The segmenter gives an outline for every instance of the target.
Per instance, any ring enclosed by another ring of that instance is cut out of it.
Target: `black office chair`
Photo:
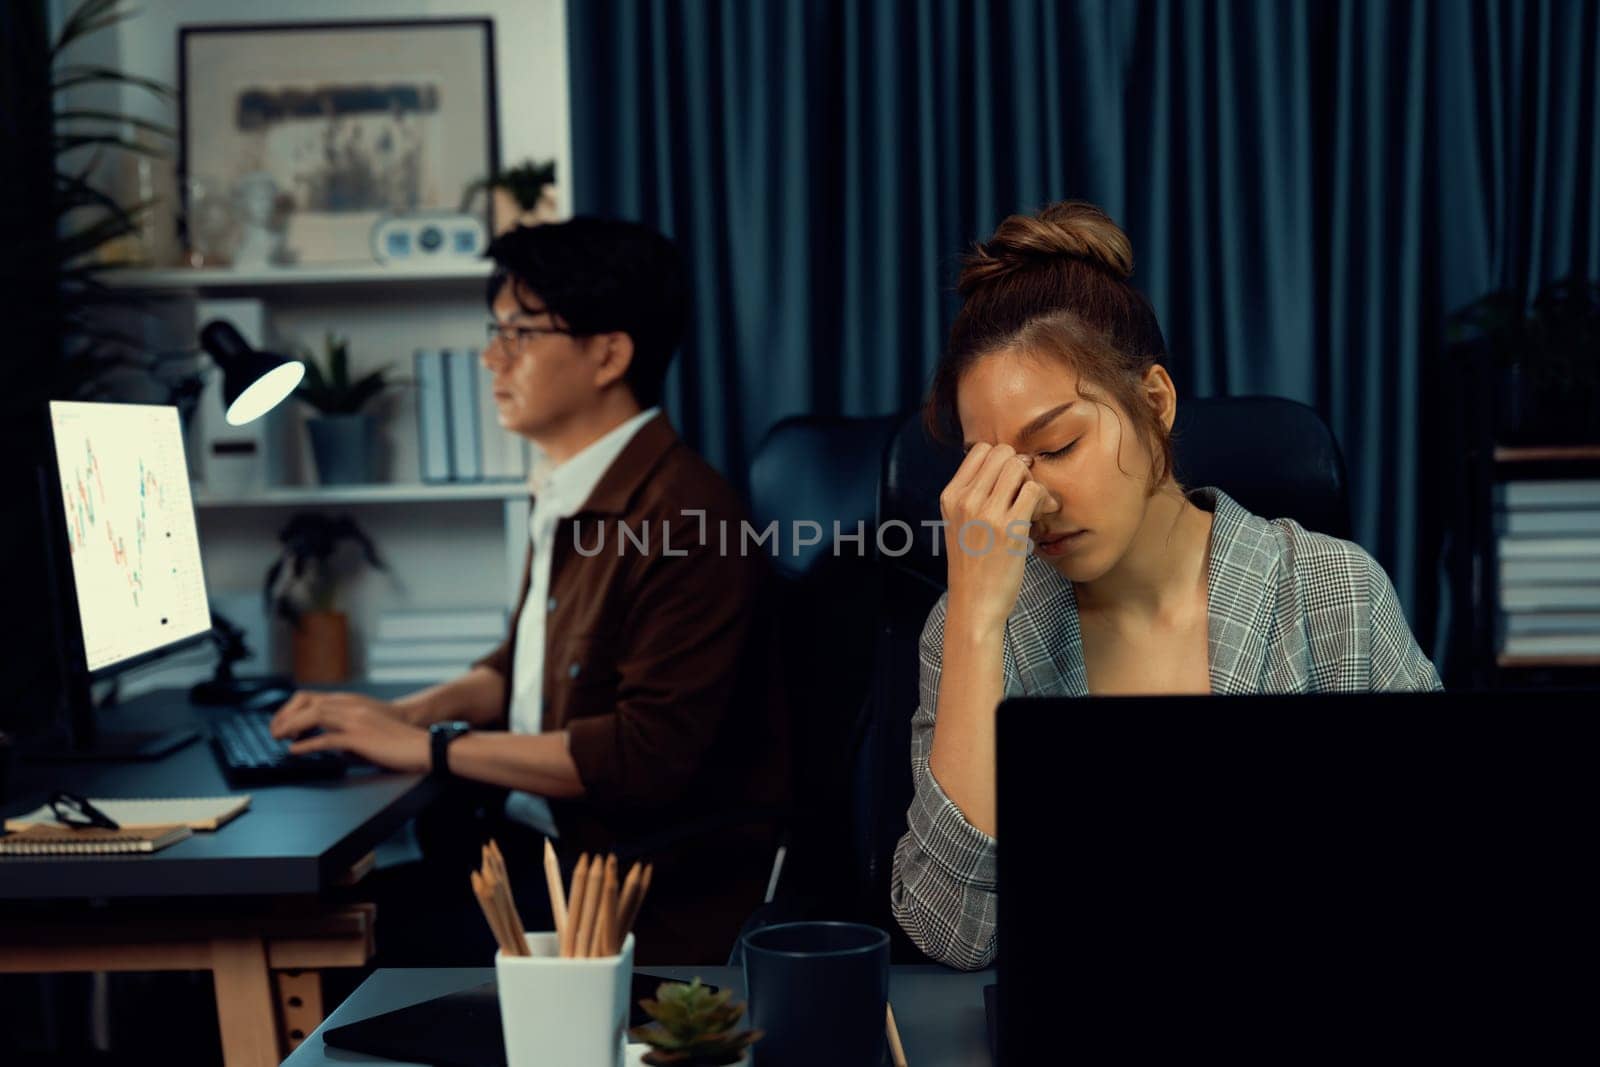
[[[1329,427],[1312,407],[1286,398],[1261,396],[1199,398],[1180,403],[1173,430],[1178,480],[1187,487],[1216,486],[1248,510],[1267,519],[1290,517],[1309,530],[1349,540],[1352,530],[1345,465],[1341,450]]]
[[[894,932],[896,958],[910,960],[920,955],[900,933],[887,908],[894,845],[904,833],[912,789],[909,761],[910,721],[918,702],[919,640],[927,615],[947,585],[942,537],[935,553],[932,529],[919,524],[940,519],[938,496],[960,463],[960,450],[938,445],[924,431],[920,412],[905,416],[885,452],[879,498],[879,524],[899,521],[917,533],[905,555],[882,557],[882,616],[867,733],[857,756],[854,828],[859,878],[867,900],[879,909],[872,919]],[[1269,518],[1292,517],[1311,530],[1347,538],[1351,529],[1344,461],[1330,430],[1314,410],[1292,400],[1270,397],[1197,398],[1181,403],[1173,434],[1179,481],[1188,487],[1217,486],[1249,510]],[[885,548],[894,551],[900,544],[898,529],[884,534]]]
[[[750,500],[753,523],[758,532],[777,521],[780,552],[775,562],[781,668],[790,711],[794,806],[776,897],[746,925],[804,917],[842,918],[854,914],[857,889],[840,873],[854,870],[849,834],[849,778],[853,752],[864,732],[866,698],[873,674],[874,637],[880,602],[873,536],[882,451],[900,419],[894,415],[877,417],[796,416],[775,424],[755,450],[750,469]],[[795,550],[795,522],[816,522],[820,527],[820,543]],[[841,541],[842,549],[835,553],[834,522],[845,537],[861,532],[861,541]]]

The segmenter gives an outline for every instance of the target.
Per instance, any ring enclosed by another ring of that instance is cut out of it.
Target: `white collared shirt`
[[[535,501],[529,519],[532,550],[529,591],[520,611],[511,680],[510,731],[527,734],[542,732],[542,689],[546,644],[545,619],[554,606],[548,599],[556,521],[574,515],[587,500],[603,476],[639,429],[661,410],[653,406],[622,423],[560,465],[541,468],[537,463],[530,484]],[[552,837],[557,835],[546,798],[515,791],[507,801],[507,815]]]

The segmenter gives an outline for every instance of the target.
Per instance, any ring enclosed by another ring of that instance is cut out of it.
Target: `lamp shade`
[[[206,323],[200,334],[201,347],[210,355],[223,373],[223,399],[226,410],[226,421],[231,425],[243,425],[265,414],[294,392],[305,374],[304,365],[298,361],[252,348],[229,322],[219,319]]]

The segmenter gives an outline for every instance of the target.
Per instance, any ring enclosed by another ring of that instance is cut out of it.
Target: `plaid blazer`
[[[1193,490],[1190,500],[1214,513],[1208,574],[1209,673],[1212,692],[1225,694],[1442,689],[1437,673],[1412,636],[1386,572],[1362,549],[1353,543],[1310,532],[1288,518],[1268,522],[1246,511],[1220,490]],[[996,953],[996,840],[971,825],[929,772],[948,593],[932,609],[920,640],[920,703],[912,721],[912,764],[915,793],[908,815],[908,831],[896,845],[890,902],[897,921],[924,953],[962,970],[988,966]],[[1007,622],[1002,648],[1005,696],[1088,696],[1073,585],[1035,554],[1027,560],[1016,607]]]

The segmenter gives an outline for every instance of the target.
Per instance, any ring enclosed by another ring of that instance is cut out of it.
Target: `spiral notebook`
[[[163,829],[175,824],[183,824],[194,830],[215,830],[247,809],[251,801],[251,794],[223,796],[155,799],[139,798],[88,798],[92,804],[125,830]],[[24,830],[34,826],[44,826],[56,829],[64,828],[46,804],[24,815],[6,820],[4,826],[7,831]]]
[[[151,853],[193,836],[189,826],[180,824],[161,827],[120,829],[115,831],[97,828],[63,829],[54,826],[36,825],[0,837],[0,856],[29,855]]]

